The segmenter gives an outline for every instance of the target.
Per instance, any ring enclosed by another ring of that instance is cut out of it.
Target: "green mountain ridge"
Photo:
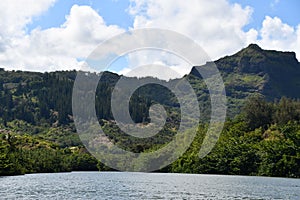
[[[228,118],[233,118],[240,113],[246,99],[253,94],[260,94],[264,96],[266,100],[271,101],[285,97],[296,99],[300,98],[300,65],[296,58],[295,52],[283,52],[271,50],[264,50],[254,43],[233,55],[224,57],[214,62],[218,68],[224,81],[228,105],[227,114]],[[0,121],[6,122],[15,119],[23,120],[30,123],[43,121],[52,124],[69,124],[72,120],[72,94],[73,86],[77,73],[82,73],[74,71],[48,72],[44,73],[15,71],[5,71],[3,68],[0,72],[0,100]],[[178,113],[180,105],[174,96],[171,92],[158,85],[149,85],[141,88],[135,92],[131,102],[130,112],[135,122],[140,123],[144,121],[149,123],[149,114],[148,109],[154,103],[159,103]],[[115,85],[122,76],[111,72],[102,72],[101,77],[96,94],[96,110],[99,119],[110,120],[114,119],[111,112],[110,103],[110,97]],[[210,114],[210,103],[209,92],[201,76],[196,69],[203,66],[195,66],[185,78],[189,81],[197,96],[201,113],[201,121],[208,121]],[[137,79],[137,78],[124,77],[129,84],[133,84],[144,80],[151,79],[151,77]],[[168,84],[172,86],[179,84],[181,79],[175,79],[168,82],[160,81],[164,84]],[[87,73],[89,77],[99,77],[99,74],[94,73],[82,72]],[[126,91],[118,90],[126,93]],[[188,96],[184,97],[188,100]]]
[[[229,96],[233,96],[238,95],[239,92],[251,92],[249,93],[257,92],[262,94],[269,100],[273,100],[276,98],[280,98],[284,96],[292,98],[300,98],[300,64],[298,61],[294,52],[283,52],[272,50],[264,50],[255,44],[250,44],[250,45],[233,55],[222,58],[214,62],[220,71],[226,85],[226,91]],[[199,76],[195,68],[192,69],[191,74]]]
[[[296,54],[293,52],[284,52],[272,50],[264,50],[255,44],[250,44],[249,46],[230,56],[226,56],[215,61],[214,63],[218,68],[222,76],[225,86],[226,94],[228,102],[228,116],[233,117],[240,113],[240,111],[244,104],[244,100],[250,96],[257,93],[262,95],[269,101],[279,100],[280,98],[285,97],[296,99],[300,98],[300,64],[296,58]],[[202,66],[196,66],[191,70],[190,75],[192,75],[201,78],[201,76],[196,69]]]

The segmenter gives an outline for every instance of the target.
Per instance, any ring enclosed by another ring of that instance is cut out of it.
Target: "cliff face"
[[[260,93],[266,96],[267,99],[272,100],[284,96],[294,98],[300,98],[300,65],[294,52],[283,52],[271,50],[264,50],[255,44],[251,44],[246,48],[245,48],[231,56],[227,56],[216,61],[215,62],[223,77],[226,86],[227,96],[238,98],[242,98],[254,92]],[[197,76],[200,76],[194,68],[193,68],[190,74]],[[196,66],[197,68],[202,66]]]

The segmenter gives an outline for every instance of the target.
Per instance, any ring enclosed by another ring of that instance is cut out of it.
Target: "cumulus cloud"
[[[242,28],[249,22],[253,10],[249,7],[242,8],[239,4],[231,4],[225,0],[212,0],[208,1],[204,0],[191,0],[187,2],[180,0],[166,0],[162,1],[158,0],[131,0],[130,13],[135,16],[133,28],[141,28],[150,27],[170,29],[186,35],[199,43],[208,53],[213,59],[229,53],[233,53],[242,45],[246,43],[248,39],[252,37],[256,33],[252,31],[246,32],[242,31]]]
[[[295,51],[300,57],[300,32],[299,27],[293,27],[282,22],[280,18],[276,17],[272,18],[267,15],[263,22],[261,30],[251,29],[245,32],[244,28],[250,21],[253,10],[250,6],[242,7],[238,4],[233,4],[226,0],[192,0],[188,1],[176,0],[131,0],[131,4],[129,12],[134,18],[133,29],[142,28],[161,28],[173,30],[183,34],[193,39],[204,48],[213,61],[223,56],[232,54],[251,43],[257,43],[263,48],[270,49],[274,49],[286,51]],[[132,55],[129,60],[136,65],[145,63],[145,59],[153,57],[144,55],[137,58]],[[181,68],[181,63],[177,62],[172,64]],[[180,72],[186,72],[189,66],[187,66]],[[274,1],[276,4],[280,1]]]
[[[32,0],[2,0],[0,3],[0,26],[1,24],[0,34],[1,38],[9,37],[14,36],[22,36],[25,30],[25,26],[31,22],[33,17],[38,16],[44,12],[55,3],[56,0],[38,0],[40,1]]]
[[[33,17],[39,15],[44,12],[55,3],[55,0],[42,0],[38,1],[32,0],[2,0],[0,3],[0,65],[10,66],[14,64],[5,61],[8,59],[14,59],[14,56],[10,54],[15,50],[16,40],[23,38],[25,33],[27,24],[31,23]]]
[[[257,36],[257,31],[252,29],[246,32],[241,29],[250,21],[253,10],[249,7],[242,7],[238,4],[231,4],[225,0],[212,0],[208,1],[204,0],[192,0],[188,1],[176,0],[131,0],[131,4],[129,12],[134,18],[133,29],[144,28],[159,28],[172,30],[185,35],[196,41],[208,54],[212,60],[238,51],[241,47],[246,45],[248,41],[254,40]],[[188,64],[184,67],[182,62],[174,62],[169,64],[180,73],[187,73],[192,68]],[[145,62],[145,60],[139,58],[152,58],[152,56],[145,56],[137,58],[132,56],[128,59],[135,64],[132,65],[138,65],[137,61],[141,60],[141,61]],[[177,43],[181,41],[173,41]],[[205,63],[197,63],[201,65]],[[141,62],[138,64],[145,64]]]
[[[298,58],[299,60],[300,56],[300,23],[297,27],[293,27],[285,23],[283,23],[281,19],[277,17],[272,18],[268,16],[266,16],[262,24],[262,29],[261,27],[260,33],[261,39],[257,39],[254,41],[264,48],[271,49],[273,49],[285,51],[295,51]]]
[[[165,51],[155,50],[144,50],[142,51],[136,51],[129,53],[127,57],[129,65],[129,67],[123,69],[118,73],[128,76],[138,76],[137,73],[140,73],[140,77],[144,77],[149,76],[150,73],[153,76],[164,80],[168,80],[171,78],[179,78],[183,75],[189,73],[192,65],[183,59],[174,54]],[[153,69],[145,70],[145,66],[150,67],[152,66]],[[169,71],[165,71],[166,67],[169,67]],[[139,68],[144,69],[139,71]],[[154,66],[160,66],[160,68]],[[132,71],[130,70],[135,69]]]
[[[117,26],[113,25],[108,26],[99,14],[89,6],[82,6],[74,5],[71,9],[69,15],[67,15],[65,23],[60,26],[43,30],[38,28],[33,30],[28,34],[25,35],[24,28],[33,16],[41,13],[47,6],[39,12],[33,12],[30,14],[22,15],[23,19],[20,23],[15,26],[14,31],[19,35],[13,34],[1,34],[3,35],[0,39],[0,49],[2,49],[2,53],[0,55],[0,63],[8,69],[18,69],[36,71],[51,71],[56,70],[79,69],[82,63],[80,60],[88,56],[99,43],[111,37],[116,34],[123,32],[123,30]],[[14,10],[11,15],[15,14]],[[6,43],[7,46],[3,47]]]

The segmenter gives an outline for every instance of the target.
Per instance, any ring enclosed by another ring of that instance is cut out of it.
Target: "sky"
[[[296,52],[298,60],[300,59],[300,14],[299,10],[300,4],[298,0],[266,0],[262,1],[254,0],[189,0],[185,1],[179,0],[77,0],[1,0],[0,5],[0,67],[9,70],[46,71],[82,69],[86,59],[97,46],[112,37],[130,30],[134,30],[142,28],[155,28],[173,30],[190,38],[202,47],[212,60],[233,54],[251,43],[256,43],[264,49],[271,49]],[[191,68],[187,63],[179,59],[171,59],[175,56],[160,52],[140,51],[119,57],[108,69],[125,75],[132,67],[157,63],[167,65],[182,75],[188,73]]]

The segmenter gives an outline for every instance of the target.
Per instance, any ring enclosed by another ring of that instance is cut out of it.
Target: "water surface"
[[[0,177],[0,199],[291,199],[300,200],[300,179],[275,178],[263,177],[230,176],[216,175],[175,174],[145,173],[112,172],[75,172],[71,173],[39,174],[31,174],[23,176],[5,177]]]

